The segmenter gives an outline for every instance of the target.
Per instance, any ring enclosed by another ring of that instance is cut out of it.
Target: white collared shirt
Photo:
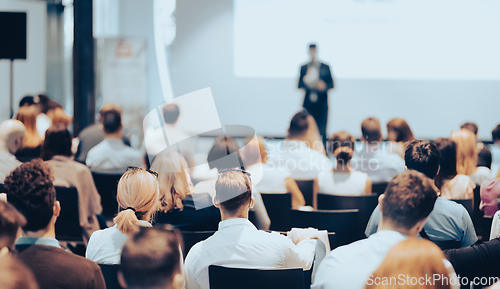
[[[87,155],[86,163],[92,172],[108,174],[123,174],[129,166],[142,167],[144,166],[144,156],[141,152],[130,147],[124,144],[123,140],[114,138],[106,138],[90,150]]]
[[[363,289],[369,276],[377,269],[384,259],[388,251],[396,244],[401,241],[405,240],[407,236],[395,231],[383,230],[372,235],[367,239],[361,240],[348,245],[339,247],[328,254],[322,261],[319,266],[312,284],[311,289],[331,289],[336,288],[343,289],[347,288],[352,289]]]
[[[236,219],[224,220],[219,223],[219,229],[214,235],[192,247],[187,256],[185,263],[186,285],[186,289],[201,288],[209,288],[208,266],[215,265],[238,268],[254,268],[265,269],[288,268],[302,268],[306,270],[310,269],[314,258],[316,244],[314,240],[305,240],[296,245],[288,238],[275,232],[270,233],[257,230],[254,225],[246,219],[240,218]]]
[[[0,148],[0,183],[4,183],[5,177],[9,175],[16,168],[22,163],[18,161],[15,156],[6,150],[7,149]]]
[[[278,152],[271,154],[268,161],[268,164],[273,166],[278,169],[288,170],[291,174],[291,178],[298,180],[308,180],[315,179],[319,172],[332,169],[332,163],[327,156],[309,148],[305,142],[296,140],[286,140],[283,147],[278,149]]]
[[[405,169],[405,164],[403,159],[398,155],[386,152],[383,149],[380,145],[366,145],[362,151],[356,153],[350,164],[352,169],[359,171],[364,172],[369,176],[372,183],[379,183],[388,182],[396,175],[404,171]]]
[[[114,226],[106,229],[95,231],[90,238],[87,248],[85,257],[90,260],[100,264],[120,264],[121,253],[124,245],[128,238],[129,237],[118,230],[116,224]],[[138,225],[144,227],[151,227],[150,223],[146,221],[140,220]]]

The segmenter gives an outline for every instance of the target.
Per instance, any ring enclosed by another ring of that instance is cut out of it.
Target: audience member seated
[[[120,179],[117,188],[117,199],[120,209],[119,213],[113,220],[115,224],[113,227],[97,231],[93,233],[89,241],[86,252],[86,258],[100,264],[119,264],[121,251],[127,239],[128,235],[137,231],[139,227],[151,227],[154,214],[159,206],[159,188],[157,174],[140,168],[133,167],[126,171]]]
[[[394,118],[387,123],[387,128],[388,136],[387,134],[388,144],[388,152],[400,155],[404,159],[405,143],[415,139],[413,134],[408,124],[404,119],[400,118]]]
[[[5,180],[5,188],[8,200],[26,218],[27,222],[23,229],[23,236],[18,239],[16,243],[19,258],[33,271],[40,288],[96,289],[105,288],[104,280],[99,266],[93,262],[82,257],[75,255],[60,248],[59,243],[55,238],[55,224],[61,210],[60,204],[56,199],[56,195],[49,166],[40,160],[34,160],[17,167]]]
[[[301,111],[294,116],[291,120],[287,138],[284,143],[283,147],[278,150],[278,152],[270,156],[268,162],[281,169],[290,171],[292,178],[296,180],[311,180],[316,178],[319,172],[332,169],[332,164],[326,155],[310,148],[310,142],[305,138],[308,134],[310,122],[308,119],[311,116],[305,111]],[[321,140],[319,143],[322,146]]]
[[[382,215],[378,231],[366,239],[358,241],[348,245],[339,247],[328,254],[320,264],[312,285],[311,289],[328,288],[364,288],[369,276],[381,264],[389,250],[397,243],[409,237],[416,237],[423,227],[434,206],[437,197],[437,193],[431,180],[421,173],[413,170],[408,170],[397,175],[390,181],[386,190],[379,198],[379,203]]]
[[[40,289],[35,278],[32,271],[15,256],[7,255],[0,255],[0,288],[5,289]]]
[[[102,128],[101,119],[103,114],[107,111],[114,110],[121,111],[117,106],[110,104],[104,104],[99,113],[97,118],[98,122],[85,128],[79,133],[78,138],[79,142],[77,150],[75,154],[75,160],[81,163],[85,163],[87,157],[88,151],[105,139],[105,135]],[[123,135],[122,139],[125,145],[130,146],[130,141]]]
[[[25,134],[25,128],[22,122],[15,120],[6,120],[0,124],[0,183],[3,183],[6,176],[13,170],[21,164],[16,158],[14,154],[22,148],[23,146]]]
[[[500,177],[495,178],[491,178],[486,180],[481,184],[480,191],[481,202],[480,203],[480,209],[484,211],[484,215],[489,216],[494,216],[499,209],[500,189]]]
[[[452,246],[456,243],[455,247],[460,246],[464,247],[472,245],[478,240],[474,228],[470,215],[463,206],[455,202],[446,199],[442,197],[438,197],[425,225],[423,229],[430,240],[434,242],[438,242],[443,246]],[[440,153],[436,146],[428,141],[415,140],[408,143],[405,152],[405,161],[408,169],[419,171],[429,178],[433,180],[440,169],[439,163],[440,161]],[[381,217],[381,212],[378,206],[374,211],[367,226],[365,233],[367,237],[377,232]]]
[[[260,231],[248,221],[249,209],[255,204],[252,195],[252,184],[247,172],[236,169],[220,172],[216,185],[216,195],[213,202],[220,210],[222,220],[219,225],[219,230],[212,236],[205,240],[194,245],[189,252],[186,258],[185,265],[186,285],[187,289],[200,288],[209,288],[208,266],[214,265],[243,268],[302,268],[306,270],[311,268],[315,253],[316,241],[304,239],[307,237],[300,237],[297,246],[290,239],[275,232],[271,233]]]
[[[474,123],[470,122],[466,122],[459,128],[463,129],[468,130],[473,133],[476,139],[476,147],[479,152],[478,155],[477,167],[479,168],[481,167],[485,167],[491,170],[492,157],[491,156],[491,152],[488,147],[487,145],[486,145],[482,142],[477,141],[478,133],[478,126]],[[485,168],[481,168],[482,171]],[[478,184],[480,185],[480,181]]]
[[[243,168],[243,163],[238,145],[234,139],[230,137],[218,137],[215,141],[213,146],[209,152],[207,157],[207,161],[210,169],[216,168],[219,173],[224,170],[238,167]],[[255,214],[255,221],[258,229],[268,230],[270,225],[270,220],[260,194],[257,190],[252,189],[252,196],[256,205],[251,209]],[[212,179],[199,182],[194,188],[195,194],[202,193],[207,193],[214,197],[216,193],[215,186],[217,179]]]
[[[73,122],[73,118],[72,117],[67,115],[63,108],[59,105],[56,106],[49,114],[49,116],[51,120],[52,126],[57,125],[64,125],[67,129],[72,122]]]
[[[454,141],[457,145],[457,173],[470,176],[471,180],[477,185],[479,185],[486,179],[491,177],[491,171],[486,167],[477,167],[478,159],[478,155],[479,151],[476,145],[476,138],[474,134],[468,130],[463,129],[461,130],[452,132],[450,139]]]
[[[118,275],[118,280],[123,288],[136,289],[182,289],[184,286],[184,279],[182,271],[182,263],[179,238],[176,233],[162,229],[156,228],[140,228],[138,232],[129,238],[124,247],[121,257],[121,266]]]
[[[84,239],[88,240],[92,233],[100,228],[96,216],[102,212],[102,207],[100,201],[100,196],[95,186],[90,170],[84,165],[75,161],[71,158],[72,154],[71,150],[72,140],[71,135],[64,125],[51,126],[46,132],[42,148],[42,158],[49,164],[54,179],[54,185],[64,187],[74,187],[78,190],[80,224],[84,231]]]
[[[36,158],[39,158],[41,154],[41,144],[43,139],[38,133],[36,127],[36,123],[37,117],[36,112],[34,106],[27,106],[23,107],[20,107],[18,112],[15,118],[20,121],[24,124],[26,130],[24,140],[23,147],[15,153],[17,159],[23,162],[29,161]]]
[[[404,161],[400,156],[386,152],[381,148],[380,144],[382,140],[382,133],[380,123],[377,118],[367,118],[362,123],[361,129],[362,135],[362,139],[365,145],[362,151],[356,153],[351,162],[351,167],[355,170],[367,173],[374,184],[388,182],[397,174],[404,171]]]
[[[329,150],[336,158],[337,163],[335,168],[331,171],[324,171],[319,173],[316,183],[315,191],[321,193],[336,195],[358,195],[371,194],[372,185],[370,179],[366,173],[355,170],[351,168],[350,163],[354,153],[355,145],[355,140],[353,136],[347,132],[343,131],[334,134],[329,142]]]
[[[276,194],[287,193],[291,193],[292,199],[292,208],[297,209],[301,206],[305,206],[305,202],[304,197],[297,184],[291,177],[291,173],[286,169],[277,168],[267,162],[268,157],[263,137],[257,137],[255,138],[248,138],[246,141],[246,145],[242,152],[242,156],[245,168],[252,176],[252,182],[254,186],[261,194],[270,193]]]
[[[491,152],[492,156],[492,167],[491,165],[492,176],[498,175],[496,174],[500,172],[500,125],[499,123],[492,131],[492,138],[493,144],[489,145],[489,148]]]
[[[427,240],[415,238],[410,238],[396,244],[387,254],[386,258],[374,273],[370,276],[364,289],[393,288],[415,288],[438,289],[444,289],[459,288],[458,284],[455,286],[450,285],[450,278],[456,278],[451,264],[446,259],[439,247]],[[433,282],[426,282],[432,275]]]
[[[21,228],[26,225],[26,220],[23,215],[18,212],[12,205],[3,201],[0,201],[0,255],[3,255],[7,252],[15,250],[15,243],[18,237],[22,236],[22,232]]]
[[[105,136],[104,140],[91,149],[88,153],[86,163],[92,172],[107,174],[123,174],[126,170],[128,166],[144,167],[144,157],[142,153],[127,146],[123,142],[121,115],[119,110],[108,110],[101,113],[100,120]]]
[[[160,194],[160,208],[155,219],[156,223],[170,224],[182,231],[216,231],[220,220],[220,213],[218,209],[213,206],[212,199],[209,194],[204,195],[200,194],[193,195],[194,190],[189,173],[189,168],[185,159],[177,153],[164,151],[156,156],[151,168],[159,174]]]
[[[22,98],[20,102],[19,107],[34,107],[37,113],[36,124],[38,134],[43,138],[45,132],[51,125],[51,119],[46,114],[52,109],[55,102],[50,100],[46,95],[36,95],[34,96],[26,96]]]
[[[453,140],[444,138],[438,138],[434,143],[440,152],[440,167],[439,172],[435,179],[436,186],[441,190],[441,197],[448,199],[472,199],[475,185],[468,175],[458,174],[457,169],[457,145]]]

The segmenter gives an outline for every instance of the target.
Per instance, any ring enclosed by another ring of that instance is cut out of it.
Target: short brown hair
[[[368,142],[378,142],[382,141],[382,135],[380,122],[377,118],[371,117],[370,118],[366,118],[362,123],[361,128],[363,138]]]
[[[412,229],[417,223],[425,218],[430,214],[434,207],[435,202],[438,197],[431,180],[423,174],[414,170],[408,170],[395,176],[389,183],[385,192],[385,196],[382,202],[382,215],[390,219],[396,225],[406,229]]]
[[[15,209],[11,204],[0,201],[0,248],[7,246],[12,248],[15,243],[18,230],[26,224],[26,220],[24,216]]]
[[[252,186],[249,176],[242,172],[236,171],[226,171],[221,173],[215,185],[216,195],[216,199],[224,209],[229,212],[235,212],[243,205],[247,204],[251,198]]]

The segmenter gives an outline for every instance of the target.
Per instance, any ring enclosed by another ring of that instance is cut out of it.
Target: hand
[[[321,80],[319,80],[316,85],[316,89],[321,92],[326,90],[327,87],[325,82]]]
[[[304,234],[300,235],[297,239],[296,243],[295,243],[296,245],[302,241],[304,240],[308,240],[312,238],[307,234]]]

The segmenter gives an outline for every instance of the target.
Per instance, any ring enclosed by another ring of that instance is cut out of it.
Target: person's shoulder
[[[452,201],[442,197],[438,197],[435,203],[435,206],[433,212],[431,212],[431,214],[435,212],[441,215],[443,215],[449,218],[461,217],[464,213],[468,214],[468,213],[464,206],[454,201]]]

